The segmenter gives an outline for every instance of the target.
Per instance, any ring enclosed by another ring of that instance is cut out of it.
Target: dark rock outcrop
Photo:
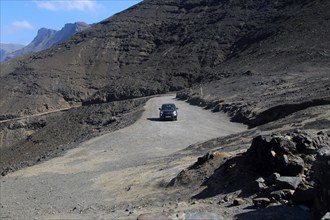
[[[269,198],[255,198],[254,200],[253,198],[253,202],[256,207],[263,208],[267,207],[267,206],[271,203]]]
[[[276,179],[275,184],[276,189],[291,189],[295,190],[301,182],[301,181],[300,177],[285,176],[281,176]]]
[[[259,185],[255,189],[263,195],[267,194],[271,201],[275,202],[279,202],[283,204],[290,203],[306,205],[311,208],[315,208],[320,213],[324,213],[329,210],[330,206],[330,150],[330,136],[325,132],[320,132],[316,133],[298,130],[284,135],[282,134],[277,134],[261,135],[254,138],[250,147],[246,153],[246,159],[256,170],[256,172],[266,177],[264,178],[260,177],[255,182]]]
[[[330,147],[328,144],[328,146],[321,149],[318,152],[316,160],[314,164],[315,176],[315,188],[317,192],[316,203],[316,209],[325,214],[327,212],[330,210]]]
[[[269,174],[276,172],[281,175],[294,176],[301,174],[303,174],[305,166],[312,166],[310,164],[313,160],[310,154],[316,154],[317,150],[325,146],[330,146],[330,139],[327,133],[321,132],[317,134],[310,132],[302,131],[296,130],[298,131],[285,135],[279,134],[265,135],[261,135],[254,138],[250,147],[247,152],[247,156],[256,167],[262,172]]]

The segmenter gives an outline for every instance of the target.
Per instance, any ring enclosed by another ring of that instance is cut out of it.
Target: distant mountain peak
[[[47,49],[54,45],[62,42],[69,39],[70,37],[76,33],[84,30],[89,27],[91,26],[86,23],[81,21],[78,22],[65,24],[63,28],[62,29],[58,31],[56,30],[43,27],[38,30],[37,35],[31,42],[31,43],[24,47],[15,51],[11,51],[7,53],[2,57],[1,58],[1,62],[4,61],[8,60],[12,58],[20,55],[27,54],[40,51],[46,49]]]

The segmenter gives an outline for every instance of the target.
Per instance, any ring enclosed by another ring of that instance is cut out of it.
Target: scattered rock
[[[258,136],[253,139],[251,146],[248,150],[247,153],[249,160],[261,171],[267,173],[275,172],[284,175],[297,175],[303,171],[303,160],[297,156],[292,156],[291,152],[296,150],[295,145],[291,140],[290,136],[284,136],[276,134],[272,135]]]
[[[228,202],[232,199],[231,196],[226,195],[223,199],[223,201]]]
[[[285,200],[287,201],[291,199],[293,194],[294,194],[294,190],[286,189],[282,189],[284,190],[277,190],[270,193],[271,199],[272,197],[275,201],[282,202]]]
[[[238,206],[243,204],[246,202],[241,198],[236,198],[235,200],[234,198],[233,204],[234,206]]]
[[[251,145],[246,154],[247,160],[256,168],[258,173],[263,174],[273,173],[266,178],[258,178],[255,183],[259,192],[268,195],[270,200],[274,202],[279,202],[283,204],[290,203],[305,205],[309,208],[315,207],[320,213],[324,213],[329,210],[330,204],[330,141],[328,133],[322,132],[315,133],[307,131],[296,130],[292,133],[286,134],[266,134],[258,136],[254,138]],[[257,199],[254,203],[259,204]]]
[[[254,201],[253,202],[256,207],[260,208],[264,208],[268,206],[271,202],[269,198],[256,198],[252,200]]]
[[[308,187],[310,188],[298,188],[295,190],[292,198],[294,203],[300,204],[303,203],[308,203],[312,204],[313,201],[315,197],[316,193],[314,188]]]
[[[203,156],[198,158],[196,162],[189,168],[192,169],[196,169],[203,165],[209,161],[213,159],[222,157],[224,159],[228,156],[227,154],[223,152],[216,151],[214,152],[209,152]]]
[[[316,134],[310,132],[298,130],[292,134],[292,139],[296,144],[297,149],[300,153],[309,154],[314,154],[316,153],[318,149],[322,148],[322,146],[328,145],[330,144],[328,135],[324,132],[319,132]]]
[[[266,182],[271,185],[271,184],[275,184],[276,179],[280,177],[280,174],[276,173],[274,173],[272,174],[266,178]]]
[[[330,212],[328,212],[320,219],[323,220],[330,220]]]
[[[286,165],[285,163],[286,169],[287,169],[286,174],[290,176],[294,176],[303,173],[304,167],[304,162],[302,158],[298,156],[292,156],[291,159],[288,159]]]
[[[275,187],[278,189],[296,189],[301,182],[301,181],[300,177],[284,176],[280,176],[282,177],[278,177],[275,182]]]
[[[317,210],[318,210],[322,213],[329,211],[330,203],[330,147],[324,147],[319,150],[314,164],[315,176],[315,187],[317,195],[316,197],[316,201],[315,205]]]
[[[261,177],[255,180],[255,187],[257,191],[261,191],[267,188],[267,186],[265,180],[266,179],[264,179]]]
[[[297,130],[295,132],[283,135],[281,134],[271,134],[261,135],[254,138],[250,147],[247,152],[247,158],[258,170],[264,173],[273,173],[275,172],[285,176],[295,176],[303,174],[306,164],[311,165],[315,159],[315,155],[322,146],[330,146],[330,139],[327,133],[323,132],[315,133]]]

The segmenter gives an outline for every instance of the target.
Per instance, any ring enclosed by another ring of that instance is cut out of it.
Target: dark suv
[[[170,103],[166,103],[168,104],[162,104],[161,108],[159,108],[160,112],[160,119],[162,120],[166,119],[177,120],[177,112],[178,108],[174,105],[176,104]]]

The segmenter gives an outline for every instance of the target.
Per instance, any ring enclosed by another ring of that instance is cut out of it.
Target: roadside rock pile
[[[311,132],[297,130],[297,131],[287,134],[279,134],[261,135],[254,138],[250,147],[246,153],[246,159],[256,170],[262,176],[255,180],[255,187],[258,192],[258,196],[253,201],[256,206],[261,207],[267,207],[270,203],[293,204],[299,204],[311,208],[315,208],[319,213],[323,214],[330,210],[330,135],[325,132],[320,132],[316,134]]]
[[[314,164],[315,176],[315,189],[317,193],[317,195],[315,203],[316,209],[321,211],[322,213],[326,212],[330,212],[330,149],[328,148],[322,148],[322,149],[318,151],[318,154],[316,160]]]

